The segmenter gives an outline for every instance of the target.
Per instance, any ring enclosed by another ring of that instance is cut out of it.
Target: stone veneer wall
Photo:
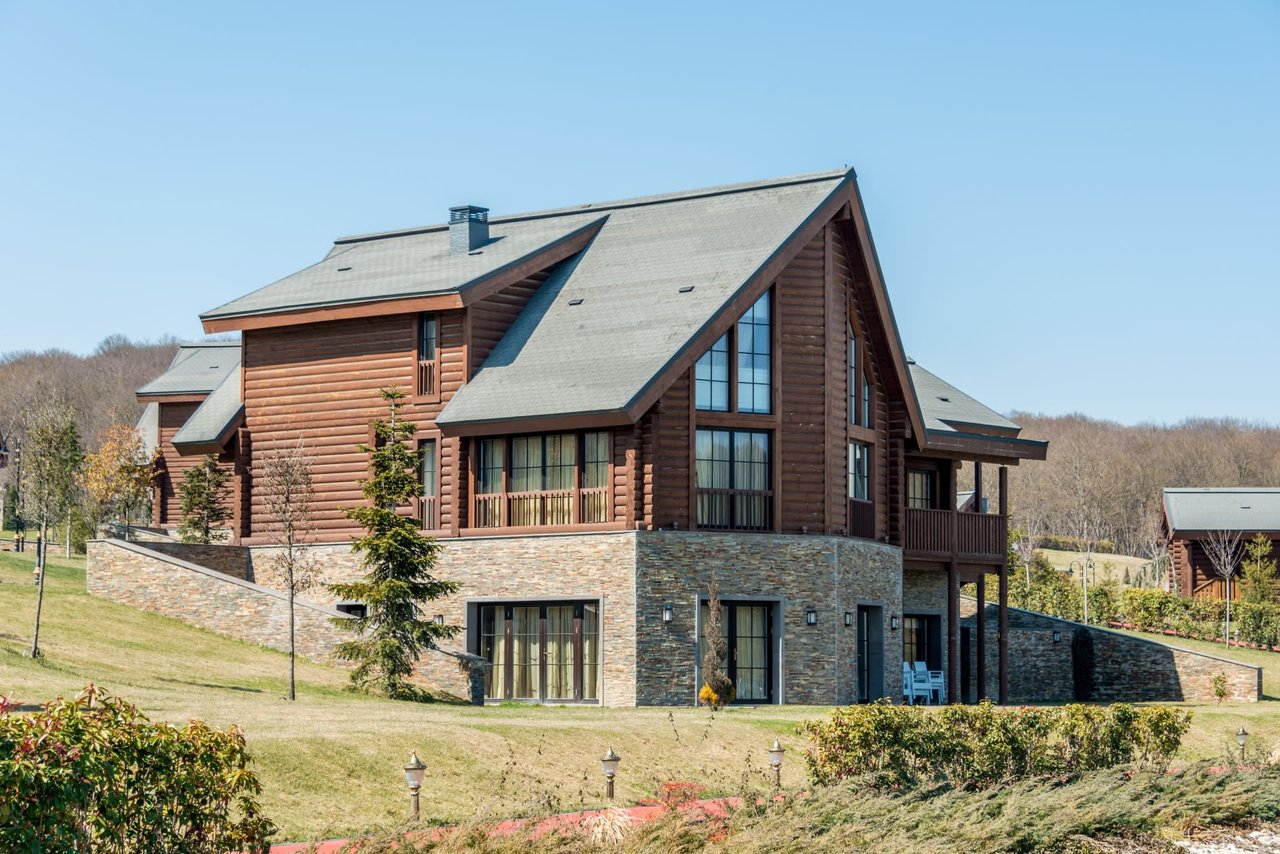
[[[712,573],[716,573],[721,599],[760,599],[777,603],[782,622],[774,627],[782,642],[781,699],[788,703],[845,704],[857,701],[856,627],[845,627],[842,615],[862,604],[882,606],[886,696],[895,697],[901,692],[901,639],[889,629],[889,617],[902,612],[901,550],[873,542],[835,537],[676,531],[638,532],[636,598],[640,604],[636,625],[637,703],[692,705],[699,687],[698,607],[707,594]],[[818,623],[812,626],[805,624],[805,611],[811,607],[817,610]],[[672,622],[662,622],[663,606],[673,604]]]
[[[902,614],[937,615],[941,617],[940,630],[941,668],[944,674],[948,672],[949,648],[948,639],[947,596],[948,578],[946,572],[905,570],[903,574],[903,599]],[[902,639],[898,637],[900,661]],[[901,683],[901,664],[899,664],[898,678]],[[895,700],[900,699],[899,695],[895,695]]]
[[[1214,701],[1213,676],[1226,675],[1228,685],[1228,700],[1252,702],[1261,699],[1261,669],[1211,655],[1195,652],[1089,625],[1094,646],[1095,670],[1094,702],[1149,702]],[[1011,703],[1056,703],[1073,701],[1072,633],[1084,625],[1018,609],[1009,608],[1009,699]],[[987,696],[996,698],[998,689],[998,612],[995,605],[987,604]],[[976,600],[962,598],[962,625],[976,626]],[[976,674],[976,638],[971,650],[971,674]],[[1060,641],[1053,643],[1053,631],[1059,631]]]
[[[250,554],[248,547],[221,544],[207,545],[156,540],[146,541],[145,548],[229,575],[244,581],[254,581],[251,565]]]
[[[454,641],[458,650],[467,648],[468,605],[488,601],[586,599],[601,600],[602,704],[616,706],[635,705],[635,614],[635,532],[609,532],[593,534],[453,538],[439,541],[442,548],[435,575],[462,584],[457,595],[432,603],[433,612],[443,615],[447,624],[464,628]],[[362,576],[359,560],[347,544],[313,546],[309,553],[322,582],[348,581]],[[423,677],[436,685],[453,677],[458,665],[450,659],[434,657],[422,661]],[[256,581],[267,586],[279,585],[268,559],[275,549],[260,546],[251,550]],[[321,587],[308,594],[329,605],[335,601]]]

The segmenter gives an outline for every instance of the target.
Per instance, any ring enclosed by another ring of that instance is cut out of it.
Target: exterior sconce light
[[[780,777],[784,751],[779,739],[775,738],[775,743],[769,750],[769,760],[774,772],[774,783],[775,789],[780,789]]]
[[[1243,765],[1245,761],[1245,750],[1248,734],[1242,724],[1236,735],[1236,741],[1240,748],[1241,758],[1241,764]]]
[[[664,605],[662,615],[662,621],[665,623],[670,623],[673,619],[673,605],[669,603]]]
[[[900,626],[900,619],[897,615],[893,615],[890,619],[890,627],[891,631],[895,631],[899,630]]]
[[[411,816],[415,821],[419,816],[419,799],[420,789],[424,779],[426,767],[414,750],[409,761],[404,767],[405,778],[410,791],[411,809]]]
[[[844,614],[844,623],[845,627],[853,627],[853,616],[852,612],[846,611]]]
[[[1061,642],[1061,632],[1057,630],[1052,632],[1052,641],[1056,644]]]
[[[806,625],[816,625],[817,621],[817,611],[813,608],[807,608],[805,614],[805,619]]]
[[[614,783],[620,761],[620,757],[616,754],[610,745],[607,751],[601,758],[602,769],[606,779],[607,789],[607,797],[611,802],[614,798]]]
[[[433,623],[437,625],[443,625],[445,621],[444,619],[444,615],[440,614],[436,614],[433,618]]]

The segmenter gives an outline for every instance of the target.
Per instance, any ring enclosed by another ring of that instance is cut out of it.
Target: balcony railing
[[[417,506],[418,516],[422,521],[424,530],[437,530],[439,526],[438,500],[436,496],[419,496]]]
[[[417,383],[417,395],[422,396],[434,396],[437,392],[437,360],[422,360],[418,362]]]
[[[699,528],[735,531],[763,531],[772,529],[773,496],[771,491],[699,488],[696,492],[696,520]]]
[[[472,528],[523,527],[547,527],[610,522],[612,517],[608,487],[559,490],[481,494],[475,496],[471,524]]]
[[[1007,549],[1006,536],[1006,519],[1002,515],[930,509],[907,508],[905,514],[905,530],[904,545],[906,550],[934,554],[994,558],[1002,557]]]
[[[870,501],[850,498],[849,503],[849,536],[867,539],[875,539],[875,504]]]

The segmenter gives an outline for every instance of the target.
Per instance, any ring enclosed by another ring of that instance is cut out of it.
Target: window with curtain
[[[768,414],[771,410],[771,350],[772,346],[770,293],[766,292],[738,321],[737,328],[738,412]]]
[[[849,448],[849,470],[848,489],[850,498],[866,501],[870,500],[869,478],[870,470],[870,446],[860,442],[851,442]]]
[[[725,333],[698,361],[695,367],[695,404],[697,409],[712,411],[729,411],[729,366],[730,362],[729,345],[729,334]]]
[[[610,498],[608,490],[610,467],[610,434],[606,432],[589,432],[583,436],[583,471],[581,485],[584,490],[594,490],[583,494],[582,499],[583,504],[581,522],[606,522],[610,520]]]
[[[435,314],[427,313],[420,316],[419,329],[418,355],[419,361],[435,361],[438,351],[438,320]]]
[[[505,440],[500,438],[488,438],[479,440],[476,474],[476,490],[482,495],[503,492],[505,470],[504,463]]]
[[[907,479],[907,507],[918,509],[931,509],[935,507],[935,492],[936,472],[926,469],[909,469]]]
[[[438,478],[439,471],[438,448],[436,439],[426,439],[419,442],[420,465],[422,492],[423,528],[430,530],[438,527],[437,508]]]
[[[486,661],[486,699],[559,702],[598,701],[600,696],[600,633],[599,604],[595,602],[566,602],[489,604],[479,606],[479,653]]]
[[[695,482],[697,489],[696,520],[701,528],[763,529],[770,525],[770,507],[771,475],[769,461],[769,433],[760,431],[708,429],[698,429],[695,434]]]

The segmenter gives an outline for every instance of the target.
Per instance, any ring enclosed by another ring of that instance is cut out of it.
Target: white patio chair
[[[946,701],[946,686],[944,672],[940,670],[930,670],[928,672],[930,683],[930,691],[936,693],[938,703],[943,705]]]
[[[902,666],[902,690],[903,702],[909,704],[914,704],[914,697],[913,684],[914,678],[912,670],[905,661]]]
[[[924,662],[917,662],[912,675],[912,685],[913,705],[915,699],[922,699],[925,704],[931,703],[931,689],[927,670],[925,666]],[[908,666],[904,662],[904,669]]]

